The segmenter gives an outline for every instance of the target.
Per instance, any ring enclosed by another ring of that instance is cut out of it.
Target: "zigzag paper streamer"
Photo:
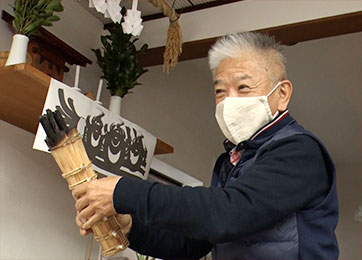
[[[122,28],[125,33],[131,34],[134,36],[140,36],[141,33],[143,29],[141,16],[141,12],[137,10],[138,2],[138,0],[133,0],[132,5],[132,9],[128,9],[126,15],[125,17],[124,15],[124,21],[122,24]]]

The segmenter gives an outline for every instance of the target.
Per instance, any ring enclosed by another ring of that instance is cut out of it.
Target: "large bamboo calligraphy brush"
[[[45,141],[47,144],[52,155],[59,167],[62,173],[62,177],[67,181],[70,191],[82,183],[98,178],[91,166],[91,162],[89,159],[83,144],[80,133],[78,132],[76,128],[69,130],[65,123],[58,109],[54,112],[48,109],[44,115],[40,117],[40,122],[46,133],[47,137]],[[127,248],[129,244],[128,240],[121,231],[121,227],[115,216],[106,217],[97,223],[91,228],[96,239],[102,248],[102,255],[105,257],[109,257],[114,255],[118,252]]]

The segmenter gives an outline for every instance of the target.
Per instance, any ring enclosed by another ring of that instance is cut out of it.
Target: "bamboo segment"
[[[75,129],[70,130],[68,135],[65,135],[62,141],[54,147],[51,148],[51,152],[59,167],[62,173],[62,177],[66,179],[70,190],[72,190],[78,185],[87,181],[98,178],[96,174],[91,167],[91,163],[88,157],[83,144],[79,132]]]
[[[51,153],[62,172],[62,177],[67,181],[70,191],[82,183],[98,178],[91,166],[91,162],[89,159],[85,149],[79,132],[75,129],[71,129],[68,134],[64,136],[58,144],[50,149]],[[92,229],[94,236],[102,248],[102,255],[105,257],[109,257],[114,255],[118,252],[127,248],[129,244],[127,239],[121,231],[121,226],[117,221],[115,216],[105,217],[105,218],[94,225]]]

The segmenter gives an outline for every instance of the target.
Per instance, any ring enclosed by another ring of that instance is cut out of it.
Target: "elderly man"
[[[200,258],[212,250],[213,259],[319,259],[338,259],[338,247],[334,232],[337,223],[338,213],[334,165],[327,151],[316,137],[304,129],[289,115],[288,106],[292,92],[292,83],[286,78],[285,59],[279,46],[274,39],[266,35],[253,33],[240,33],[226,36],[218,40],[209,52],[209,63],[214,79],[216,103],[216,118],[221,130],[227,139],[224,143],[226,151],[218,159],[214,168],[211,187],[183,188],[148,182],[128,177],[109,177],[83,184],[73,192],[78,213],[76,220],[84,236],[90,227],[104,216],[118,213],[118,219],[122,222],[124,233],[128,235],[131,248],[143,254],[164,258]]]

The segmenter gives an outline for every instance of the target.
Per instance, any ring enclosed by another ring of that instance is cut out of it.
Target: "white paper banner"
[[[93,164],[93,168],[98,172],[107,175],[122,175],[122,171],[134,175],[143,179],[147,178],[156,144],[156,138],[145,130],[129,121],[116,115],[74,89],[52,78],[49,88],[42,114],[48,109],[54,110],[57,109],[61,112],[67,124],[71,128],[76,127],[83,137],[83,141],[89,157]],[[49,151],[45,141],[46,135],[43,129],[39,124],[36,136],[33,145],[33,149],[44,151]]]
[[[125,17],[124,15],[124,21],[122,24],[122,28],[125,33],[131,34],[136,37],[140,36],[141,33],[143,29],[143,25],[141,25],[142,21],[141,16],[141,12],[137,10],[138,0],[133,0],[132,5],[132,9],[128,9],[126,15]]]
[[[96,8],[97,12],[103,13],[105,18],[111,18],[114,23],[120,23],[122,18],[121,11],[121,5],[120,7],[121,0],[107,0],[109,1],[103,0],[89,0],[89,7],[92,8]]]

